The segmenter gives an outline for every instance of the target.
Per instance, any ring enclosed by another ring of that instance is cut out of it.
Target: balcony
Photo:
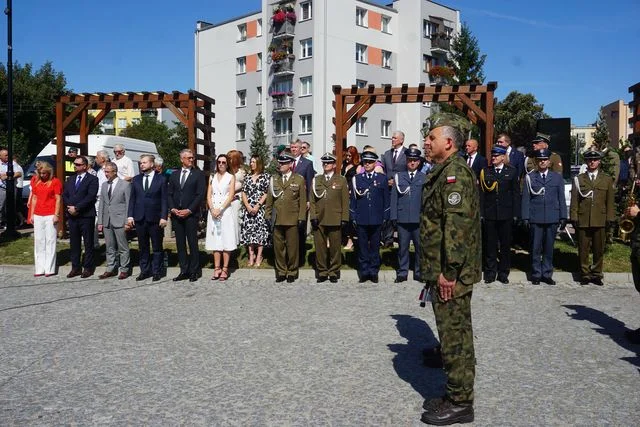
[[[274,24],[273,31],[273,40],[281,39],[285,39],[292,38],[295,36],[295,24],[287,20],[281,24]]]
[[[273,145],[274,149],[280,145],[284,145],[289,146],[290,144],[293,140],[293,133],[288,133],[280,134],[274,133],[272,137]]]
[[[437,53],[446,55],[450,52],[451,38],[445,35],[436,34],[431,36],[431,49],[432,53]]]
[[[281,76],[294,75],[295,73],[293,69],[294,59],[291,54],[290,56],[284,59],[276,61],[273,61],[271,66],[272,72],[274,76]]]
[[[294,97],[291,95],[282,96],[280,95],[272,95],[273,101],[273,113],[279,113],[294,112]]]

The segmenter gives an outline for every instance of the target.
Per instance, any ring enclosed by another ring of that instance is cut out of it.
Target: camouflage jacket
[[[454,154],[442,163],[435,166],[426,178],[422,194],[422,211],[420,225],[420,236],[422,248],[421,259],[422,279],[428,283],[436,282],[441,272],[447,280],[455,280],[465,285],[472,285],[481,280],[481,244],[479,195],[474,172],[466,164],[464,159]]]

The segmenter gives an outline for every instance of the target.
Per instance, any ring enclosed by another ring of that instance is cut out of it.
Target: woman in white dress
[[[237,233],[237,220],[230,206],[234,197],[235,177],[227,171],[228,161],[227,155],[221,154],[216,158],[216,173],[210,177],[207,193],[207,203],[209,210],[205,246],[206,250],[213,250],[214,268],[212,280],[225,281],[229,276],[228,268],[230,257],[230,252],[236,249],[238,244]]]

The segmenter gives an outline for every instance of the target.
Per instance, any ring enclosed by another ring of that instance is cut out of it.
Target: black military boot
[[[469,423],[474,421],[474,411],[472,403],[456,403],[446,398],[438,402],[434,402],[422,415],[420,420],[424,423],[434,425],[447,425],[459,423]]]

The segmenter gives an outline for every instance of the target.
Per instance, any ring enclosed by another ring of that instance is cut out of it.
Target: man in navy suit
[[[398,231],[398,239],[399,243],[398,256],[399,267],[397,271],[395,283],[400,283],[407,280],[409,267],[409,244],[413,242],[415,254],[414,280],[421,281],[420,274],[420,240],[419,225],[420,221],[422,188],[426,175],[418,170],[421,160],[421,151],[416,148],[409,148],[406,152],[407,171],[394,174],[394,184],[391,189],[390,206],[390,219]]]
[[[307,200],[310,200],[309,195],[309,191],[312,186],[312,181],[316,173],[312,162],[304,157],[301,150],[302,141],[298,139],[290,144],[291,153],[294,158],[294,161],[292,165],[292,172],[302,176],[305,180]],[[306,247],[307,225],[307,221],[306,219],[303,223],[298,226],[299,240],[299,266],[304,266],[306,259]],[[308,213],[310,206],[310,202],[307,202],[306,211],[307,209],[307,218],[308,220]]]
[[[163,228],[166,227],[168,213],[166,180],[163,176],[155,172],[155,156],[148,154],[140,155],[140,174],[134,177],[132,181],[127,225],[129,229],[135,225],[138,238],[139,252],[140,273],[136,280],[141,281],[153,276],[153,281],[158,281],[162,278],[163,260]],[[153,251],[153,257],[151,261],[149,240],[151,240],[151,247]]]
[[[561,229],[566,226],[568,216],[564,192],[564,182],[562,174],[549,170],[551,151],[547,149],[535,151],[535,161],[538,168],[525,176],[525,182],[522,195],[522,219],[525,225],[530,225],[531,255],[532,260],[531,283],[537,286],[541,281],[551,285],[556,284],[552,278],[553,268],[553,251],[555,238],[559,224]]]
[[[378,157],[376,153],[366,150],[362,155],[363,163],[365,171],[353,177],[352,187],[353,191],[350,204],[351,219],[357,232],[358,242],[358,273],[360,284],[370,280],[374,283],[378,283],[378,276],[380,265],[380,235],[383,224],[389,220],[390,211],[389,194],[387,176],[374,171]]]
[[[525,173],[525,159],[524,154],[519,151],[515,149],[511,146],[511,140],[508,134],[499,134],[496,144],[504,147],[507,151],[507,155],[509,160],[509,164],[515,167],[518,173],[518,177],[521,179]]]
[[[485,157],[481,155],[478,151],[478,141],[475,139],[470,139],[465,142],[466,159],[467,165],[473,170],[477,177],[479,178],[480,172],[483,168],[487,166],[487,161]]]
[[[66,209],[70,239],[70,246],[72,269],[66,277],[70,278],[81,275],[82,279],[89,277],[95,272],[94,247],[94,237],[96,212],[95,207],[96,197],[98,190],[98,178],[88,173],[88,162],[85,156],[79,156],[72,159],[76,174],[70,176],[66,181],[63,192],[63,199]],[[84,241],[85,253],[81,271],[81,240]]]
[[[394,184],[394,177],[396,173],[407,171],[407,166],[404,143],[405,135],[402,131],[394,131],[391,138],[391,148],[382,154],[382,161],[385,172],[387,176],[390,195]],[[385,246],[389,247],[393,245],[394,228],[389,223],[388,226],[382,228],[382,240]]]
[[[176,244],[180,268],[180,274],[172,280],[179,281],[188,279],[192,282],[196,281],[201,275],[200,263],[197,233],[200,216],[200,207],[205,197],[206,189],[206,180],[203,172],[194,166],[195,158],[194,152],[189,149],[183,149],[180,154],[182,168],[174,172],[169,179],[168,196],[168,205],[172,219],[172,225],[175,232]],[[187,244],[189,248],[189,253],[187,256]]]

